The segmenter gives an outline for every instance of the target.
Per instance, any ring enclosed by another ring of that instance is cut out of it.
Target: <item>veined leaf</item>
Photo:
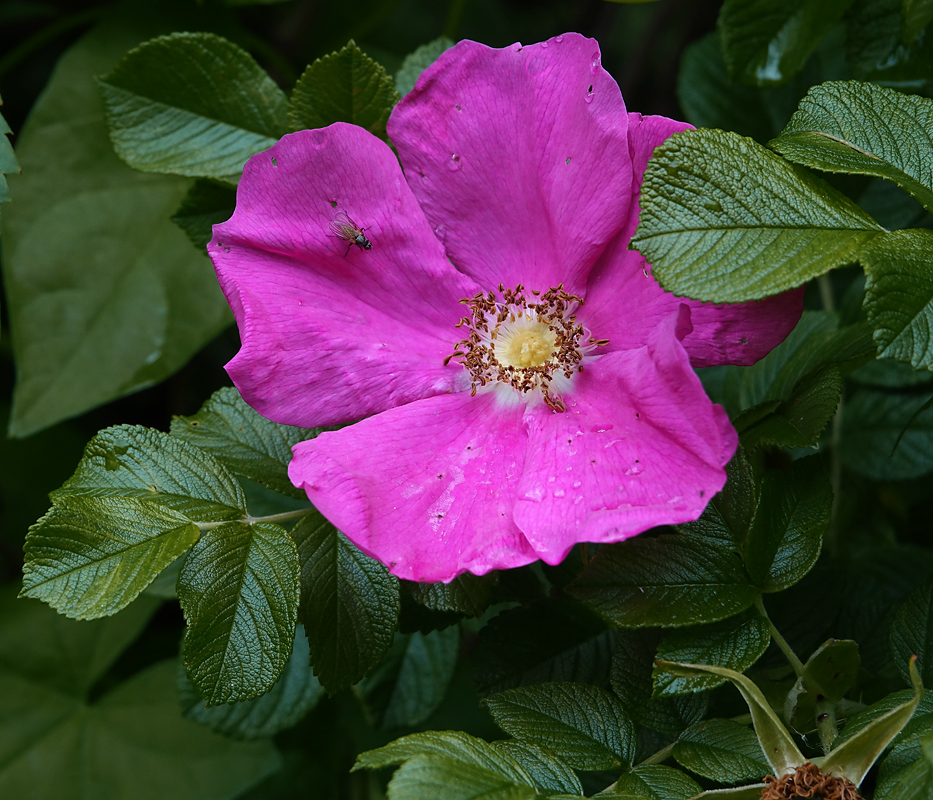
[[[1,114],[0,115],[0,202],[9,202],[10,196],[5,175],[16,172],[21,172],[11,143],[7,136],[13,132]],[[0,106],[2,106],[2,99],[0,99]]]
[[[713,718],[699,722],[681,734],[674,747],[673,754],[678,763],[699,775],[719,783],[732,784],[754,780],[761,781],[771,768],[754,733],[749,727],[730,720]]]

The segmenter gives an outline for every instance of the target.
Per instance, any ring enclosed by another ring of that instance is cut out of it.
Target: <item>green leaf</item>
[[[468,763],[437,755],[418,755],[404,763],[394,774],[388,788],[387,797],[391,800],[404,800],[408,798],[435,798],[442,797],[446,800],[531,800],[539,796],[532,786],[514,782],[505,776]]]
[[[663,660],[690,663],[712,664],[742,672],[751,667],[764,653],[772,642],[768,622],[756,613],[748,612],[720,622],[688,629],[668,632],[663,637],[657,651],[657,657]],[[705,675],[693,677],[677,677],[660,671],[655,674],[654,686],[657,697],[667,697],[715,688],[725,682],[726,678],[716,675]]]
[[[0,202],[9,202],[10,196],[5,175],[6,174],[21,172],[11,143],[7,136],[13,132],[1,114],[0,115]],[[2,106],[2,99],[0,99],[0,106]]]
[[[675,134],[656,150],[647,167],[641,191],[641,216],[633,243],[653,266],[653,273],[666,289],[694,299],[718,302],[745,302],[791,289],[838,266],[854,262],[859,249],[883,229],[856,205],[823,181],[780,158],[752,140],[718,130],[696,130]]]
[[[116,613],[136,598],[156,576],[198,540],[199,529],[182,515],[166,507],[132,498],[67,497],[60,500],[30,530],[26,539],[23,596],[42,600],[61,613],[76,619],[91,619]]]
[[[359,684],[358,688],[365,696],[370,709],[374,710],[382,728],[413,727],[427,719],[445,697],[456,665],[460,642],[459,627],[453,626],[442,630],[427,633],[397,634],[390,649],[376,670]]]
[[[18,376],[9,430],[13,436],[26,436],[52,424],[159,381],[173,373],[230,322],[230,312],[215,277],[181,231],[169,220],[188,188],[188,180],[140,174],[124,165],[113,153],[94,76],[110,68],[123,53],[153,31],[154,25],[135,26],[115,18],[118,8],[63,56],[18,138],[17,154],[25,174],[17,179],[16,202],[2,213],[3,267]],[[134,17],[151,15],[147,6],[133,5]],[[170,24],[162,14],[156,25]]]
[[[839,737],[843,741],[818,762],[823,771],[844,775],[858,787],[879,756],[910,720],[923,696],[923,686],[916,668],[916,658],[910,661],[910,678],[913,685],[913,694],[902,703],[881,713],[877,713],[872,706],[864,710],[848,724],[842,733],[852,732],[848,735]],[[864,725],[863,719],[871,719]]]
[[[892,181],[910,193],[929,211],[933,211],[933,139],[930,132],[933,127],[933,100],[903,93],[871,84],[852,81],[835,81],[812,88],[779,137],[769,143],[770,147],[793,162],[824,171],[877,176]]]
[[[287,130],[287,97],[248,53],[222,37],[207,33],[177,33],[148,41],[127,54],[113,70],[98,79],[105,104],[113,149],[128,165],[140,171],[215,178],[235,185],[247,160],[253,155],[272,146]]]
[[[729,669],[706,665],[677,663],[658,660],[655,664],[658,670],[667,671],[676,676],[693,677],[699,674],[712,674],[726,678],[739,690],[748,706],[760,748],[771,767],[774,775],[781,775],[804,763],[804,759],[791,736],[777,717],[760,689],[746,676]]]
[[[763,479],[760,499],[744,550],[746,566],[750,578],[761,591],[774,592],[788,588],[803,578],[815,564],[822,548],[822,537],[829,525],[833,498],[828,469],[821,457],[816,456],[796,461],[792,473],[774,470],[768,472]]]
[[[268,691],[276,683],[291,655],[295,633],[299,586],[299,565],[296,547],[284,529],[277,525],[259,522],[250,525],[233,522],[207,532],[187,556],[178,579],[178,596],[188,624],[183,643],[186,669],[189,677],[209,706],[252,699]]]
[[[410,594],[418,603],[431,610],[445,612],[456,612],[469,617],[479,617],[484,613],[492,599],[499,580],[499,573],[494,571],[482,576],[465,573],[455,578],[449,583],[419,583],[409,582],[405,584]]]
[[[742,564],[731,548],[720,546],[703,538],[686,534],[668,534],[655,537],[634,538],[624,542],[603,547],[567,588],[568,592],[581,600],[612,624],[622,627],[677,627],[720,620],[741,612],[752,604],[757,593],[748,583]]]
[[[457,761],[503,775],[515,782],[531,787],[535,785],[532,775],[505,751],[483,740],[460,731],[429,731],[407,735],[380,748],[360,753],[351,771],[366,769],[379,769],[387,766],[398,765],[420,756],[432,755]]]
[[[564,682],[543,684],[507,690],[486,698],[485,702],[496,723],[515,738],[538,746],[576,769],[591,770],[629,768],[635,754],[635,729],[620,701],[607,691],[587,684]]]
[[[880,800],[925,800],[933,794],[933,734],[929,734],[924,740],[918,757],[914,762],[890,776],[880,777],[873,797]]]
[[[745,83],[756,85],[771,85],[783,83],[799,71],[817,44],[842,15],[853,0],[725,0],[719,15],[718,24],[725,60],[733,77]]]
[[[210,453],[234,473],[267,486],[277,492],[300,499],[307,499],[305,492],[292,484],[286,471],[292,457],[292,447],[299,442],[315,437],[321,429],[307,429],[277,424],[263,417],[249,407],[233,387],[225,387],[214,393],[197,414],[190,417],[178,416],[172,420],[171,435]]]
[[[173,222],[183,230],[193,245],[199,250],[206,253],[206,248],[212,237],[212,225],[227,221],[234,213],[236,196],[232,189],[209,180],[199,179],[193,185],[171,218]]]
[[[817,717],[822,700],[837,704],[855,684],[858,677],[860,662],[857,643],[851,640],[840,640],[830,639],[821,645],[808,660],[801,675],[787,695],[784,706],[784,716],[796,731],[804,733],[818,729]]]
[[[423,71],[437,60],[440,55],[456,43],[444,35],[428,43],[421,46],[405,57],[401,67],[395,75],[395,88],[400,96],[404,96],[413,89],[415,84]]]
[[[246,498],[240,485],[210,454],[155,430],[139,426],[123,425],[106,429],[98,433],[89,443],[75,472],[52,496],[53,501],[75,496],[90,497],[133,497],[168,507],[190,519],[200,521],[219,521],[237,518],[245,514]]]
[[[933,19],[933,0],[903,0],[903,15],[904,19],[903,40],[906,44],[913,42]]]
[[[635,631],[619,631],[612,666],[611,681],[612,689],[621,700],[627,711],[637,724],[658,732],[667,737],[675,737],[682,731],[702,718],[707,709],[708,693],[700,693],[674,697],[653,697],[652,668],[659,635],[654,631],[639,630]]]
[[[386,138],[386,122],[399,97],[395,83],[382,66],[371,59],[351,40],[344,48],[317,60],[307,67],[294,88],[288,115],[289,127],[294,131],[309,128],[322,128],[339,121],[358,125],[382,139]]]
[[[755,413],[759,405],[734,420],[734,425],[740,433],[743,444],[749,451],[763,445],[793,448],[817,448],[822,431],[836,412],[842,394],[843,377],[837,366],[831,365],[813,371],[799,382],[788,397],[775,405],[773,400],[767,403],[767,412],[762,417]]]
[[[299,627],[296,632],[291,655],[280,678],[269,691],[256,699],[208,707],[182,668],[179,674],[179,690],[185,717],[207,726],[218,733],[237,739],[253,740],[270,737],[297,724],[317,703],[325,691],[310,669],[308,642],[303,630]]]
[[[904,0],[862,0],[854,4],[846,18],[846,55],[851,71],[859,77],[882,75],[887,78],[907,77],[903,75],[893,75],[892,72],[899,73],[916,55],[914,47],[908,48],[902,47],[903,41],[904,18],[902,12]]]
[[[870,478],[883,481],[902,480],[920,476],[933,469],[933,409],[920,410],[928,399],[926,395],[887,393],[862,389],[853,393],[847,402],[839,455],[846,467]]]
[[[299,521],[291,533],[298,548],[301,565],[301,590],[299,616],[309,638],[312,665],[317,676],[331,694],[356,683],[377,666],[390,646],[396,629],[400,606],[398,582],[383,565],[360,552],[349,540],[316,512]]]
[[[506,753],[518,762],[533,778],[537,786],[548,793],[561,793],[581,796],[584,792],[579,779],[573,770],[553,754],[534,744],[510,739],[493,742],[493,746],[502,753]]]
[[[883,234],[873,241],[859,255],[866,274],[864,306],[873,329],[879,357],[893,358],[910,364],[916,369],[933,369],[933,346],[929,334],[933,321],[933,286],[930,251],[933,246],[933,232],[921,229],[910,229]]]
[[[697,723],[682,733],[674,747],[673,754],[679,764],[701,776],[720,783],[731,784],[755,780],[760,782],[771,768],[754,733],[749,727],[730,720],[714,718]]]
[[[482,695],[520,685],[552,681],[573,681],[598,685],[604,683],[608,676],[615,636],[600,618],[579,603],[564,597],[546,599],[529,605],[508,609],[495,616],[481,629],[472,660],[474,667],[473,680]]]
[[[690,800],[701,792],[701,787],[693,780],[681,772],[670,767],[658,765],[638,766],[630,772],[622,775],[616,783],[593,797],[608,800],[642,797],[648,800]]]
[[[97,621],[74,623],[35,601],[17,600],[12,585],[0,591],[0,761],[0,796],[12,798],[74,798],[78,800],[116,800],[161,796],[178,800],[231,799],[279,767],[280,760],[271,742],[236,743],[180,717],[175,687],[176,661],[161,662],[116,685],[100,679],[118,656],[140,633],[159,604],[141,599],[116,616]]]
[[[910,679],[907,667],[911,656],[917,655],[917,668],[924,683],[933,685],[933,584],[928,583],[910,594],[896,613],[890,629],[890,642],[895,665],[906,682]]]

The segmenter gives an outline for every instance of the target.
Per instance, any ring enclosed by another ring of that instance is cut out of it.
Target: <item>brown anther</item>
[[[793,800],[809,798],[821,798],[821,800],[863,800],[856,786],[844,777],[825,773],[812,763],[808,762],[797,767],[793,772],[780,777],[768,776],[764,778],[765,786],[762,790],[761,796],[762,800]]]

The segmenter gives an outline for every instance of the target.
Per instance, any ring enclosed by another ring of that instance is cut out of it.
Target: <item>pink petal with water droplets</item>
[[[710,403],[679,340],[689,329],[689,310],[685,305],[655,328],[645,348],[611,353],[594,360],[578,378],[572,393],[564,397],[568,411],[558,414],[540,406],[530,409],[524,419],[529,441],[515,512],[516,522],[543,561],[559,563],[576,542],[616,542],[658,525],[681,523],[698,518],[710,500],[726,483],[725,467],[737,447],[738,438],[723,409]]]
[[[413,190],[455,265],[487,288],[520,284],[543,291],[562,282],[569,291],[583,290],[588,271],[601,251],[628,217],[632,180],[625,106],[617,84],[600,65],[598,43],[575,33],[537,44],[496,49],[465,40],[439,57],[392,113],[388,127]]]
[[[521,566],[537,558],[511,518],[525,451],[525,435],[521,422],[523,405],[502,406],[493,392],[472,397],[466,393],[430,398],[383,413],[341,430],[330,432],[296,446],[288,473],[293,483],[305,489],[314,505],[364,552],[387,565],[392,573],[403,579],[428,582],[449,581],[466,570],[479,575],[491,570]]]
[[[305,426],[328,425],[352,420],[424,397],[468,388],[463,367],[442,363],[460,337],[455,325],[464,308],[457,301],[480,290],[475,283],[452,268],[402,175],[395,156],[386,144],[359,127],[337,123],[327,128],[293,133],[247,163],[238,189],[236,211],[229,221],[215,226],[209,252],[239,328],[243,347],[226,368],[248,404],[276,422]],[[373,247],[365,251],[329,234],[337,211],[347,213],[365,232]]]

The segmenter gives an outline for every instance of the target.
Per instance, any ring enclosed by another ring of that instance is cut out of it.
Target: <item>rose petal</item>
[[[689,125],[662,117],[630,113],[629,136],[633,161],[635,202],[626,225],[607,249],[590,274],[586,294],[586,305],[579,315],[596,338],[609,338],[610,344],[604,352],[642,347],[656,325],[684,303],[691,307],[693,330],[682,342],[695,367],[729,364],[752,365],[785,339],[799,319],[803,309],[803,288],[760,300],[741,304],[717,305],[676,297],[663,289],[651,275],[651,267],[639,253],[628,246],[637,226],[639,209],[637,196],[647,163],[656,147],[676,132],[689,129]]]
[[[512,520],[512,510],[524,455],[525,436],[521,423],[522,405],[501,406],[493,392],[471,397],[467,392],[426,399],[388,411],[336,432],[328,432],[296,446],[288,474],[295,485],[304,488],[313,504],[364,552],[382,562],[399,578],[417,581],[449,581],[466,570],[479,575],[494,569],[522,566],[537,558]]]
[[[216,226],[209,249],[219,280],[237,319],[243,347],[226,368],[248,404],[276,422],[304,426],[329,425],[359,418],[419,398],[464,388],[465,374],[461,366],[442,363],[460,337],[455,325],[464,308],[457,301],[480,291],[473,281],[453,269],[403,178],[394,154],[384,143],[359,127],[338,123],[327,128],[293,133],[248,162],[238,189],[236,211],[229,221]],[[337,211],[343,211],[365,229],[373,249],[364,251],[328,234]]]
[[[568,411],[556,414],[541,405],[530,409],[524,419],[528,435],[525,468],[518,490],[515,520],[541,559],[552,564],[560,562],[575,542],[616,542],[658,525],[674,524],[696,519],[726,481],[725,467],[737,447],[737,436],[723,409],[709,401],[679,340],[689,328],[687,306],[658,325],[645,348],[609,353],[592,362],[575,383],[573,394],[563,396]]]
[[[520,284],[543,291],[562,282],[569,291],[583,290],[587,273],[607,241],[617,232],[628,216],[631,176],[626,110],[617,84],[600,65],[598,43],[577,34],[566,34],[536,45],[494,49],[466,40],[439,57],[392,113],[388,127],[414,191],[454,264],[488,288]]]

